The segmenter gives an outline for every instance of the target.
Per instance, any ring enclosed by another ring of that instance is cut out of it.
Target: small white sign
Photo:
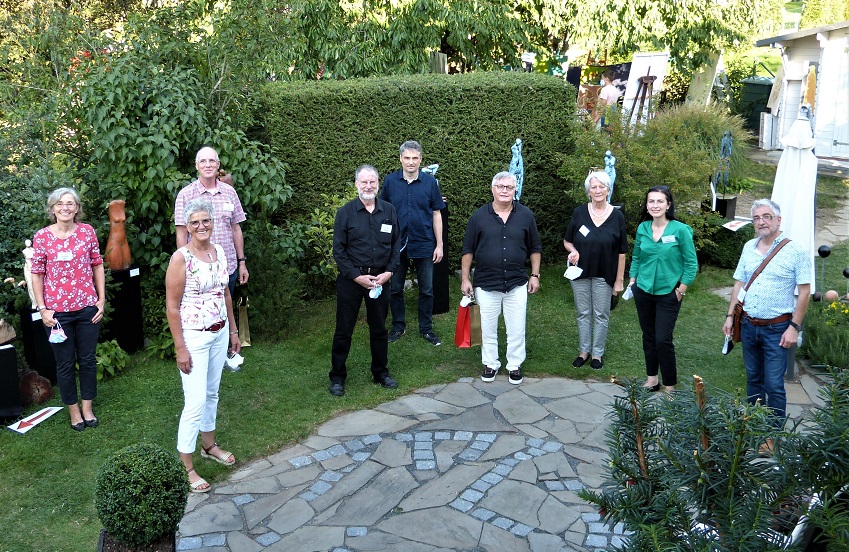
[[[129,276],[132,277],[138,277],[140,273],[140,269],[138,268],[132,268],[134,269],[130,269]]]
[[[64,409],[62,407],[47,407],[7,427],[11,430],[21,434],[25,433],[57,412]]]

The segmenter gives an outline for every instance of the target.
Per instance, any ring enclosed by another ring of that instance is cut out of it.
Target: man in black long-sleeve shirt
[[[370,332],[371,368],[373,381],[387,388],[396,388],[398,383],[390,376],[387,366],[388,334],[385,325],[389,307],[389,293],[381,287],[388,283],[399,262],[398,238],[400,234],[396,211],[392,205],[377,198],[379,177],[377,169],[369,165],[362,165],[354,175],[359,197],[337,210],[334,228],[333,255],[338,267],[336,328],[332,348],[332,366],[329,376],[331,384],[329,390],[332,395],[343,396],[347,372],[346,362],[350,350],[353,333],[361,303],[365,300],[367,320]]]

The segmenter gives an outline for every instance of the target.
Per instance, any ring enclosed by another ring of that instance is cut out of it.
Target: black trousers
[[[336,326],[332,346],[332,366],[329,376],[331,382],[345,382],[347,375],[346,361],[350,351],[353,332],[362,302],[366,303],[366,316],[370,332],[371,370],[374,380],[389,374],[387,366],[388,346],[388,332],[385,324],[389,309],[390,292],[389,285],[384,285],[381,295],[376,299],[372,299],[368,296],[369,290],[361,286],[353,280],[338,276],[336,284],[337,292],[337,303]]]
[[[677,371],[673,333],[681,305],[674,290],[668,294],[662,295],[655,295],[647,293],[634,285],[633,290],[635,305],[643,337],[643,345],[646,367],[646,375],[651,376],[657,376],[660,370],[662,384],[666,386],[673,386],[677,384]]]

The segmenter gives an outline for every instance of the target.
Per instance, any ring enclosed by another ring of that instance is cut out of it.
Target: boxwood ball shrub
[[[125,544],[133,546],[144,546],[156,541],[168,533],[176,531],[183,516],[190,487],[187,474],[182,463],[176,456],[153,444],[143,443],[126,447],[118,451],[101,466],[96,477],[95,504],[98,515],[105,529],[116,539]]]

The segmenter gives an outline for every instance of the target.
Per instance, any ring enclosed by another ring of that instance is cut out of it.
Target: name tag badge
[[[579,233],[581,233],[585,238],[590,232],[590,230],[584,225],[582,225],[579,229]]]
[[[61,251],[63,252],[58,252],[57,256],[57,260],[60,261],[70,261],[74,258],[72,252],[68,251]]]
[[[383,224],[381,225],[381,229],[380,231],[384,233],[391,233],[392,231],[392,225],[390,224]]]
[[[234,204],[230,202],[224,202],[222,205],[224,210],[227,212],[232,212],[234,209]]]
[[[669,236],[662,236],[661,240],[663,244],[675,243],[676,241],[676,236],[672,235],[667,235]]]

